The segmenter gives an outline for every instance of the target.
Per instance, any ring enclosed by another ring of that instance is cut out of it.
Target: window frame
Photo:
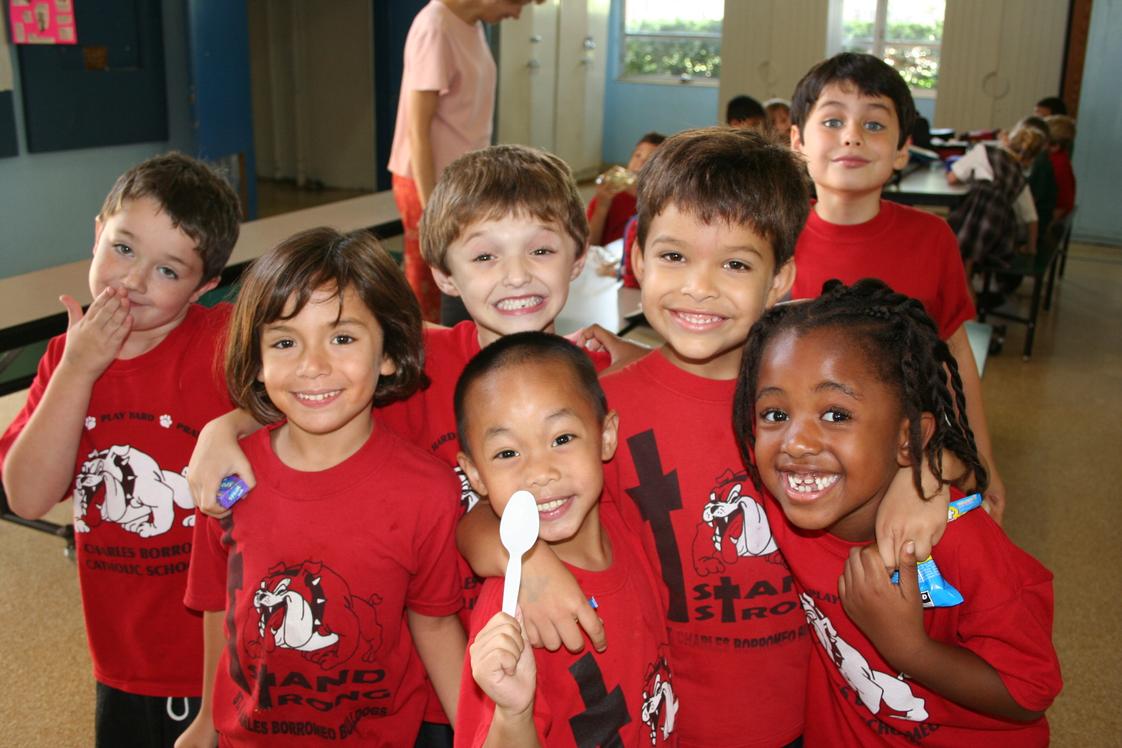
[[[702,41],[716,40],[719,46],[723,46],[723,16],[722,20],[722,31],[717,33],[671,32],[627,32],[627,11],[630,0],[621,0],[619,18],[619,48],[616,62],[618,66],[616,77],[617,82],[663,85],[686,85],[706,87],[719,87],[720,77],[696,77],[685,74],[680,75],[636,74],[625,72],[628,43],[630,39],[657,41],[663,40]]]

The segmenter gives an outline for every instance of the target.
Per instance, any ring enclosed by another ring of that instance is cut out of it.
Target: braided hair
[[[913,480],[918,493],[924,495],[921,480],[921,455],[942,483],[952,482],[973,473],[979,491],[987,486],[987,473],[978,456],[974,435],[967,421],[965,397],[956,362],[945,342],[939,338],[938,330],[919,301],[893,291],[889,286],[876,279],[861,279],[849,287],[837,280],[827,280],[818,299],[775,306],[757,321],[749,335],[738,378],[733,411],[733,424],[743,459],[757,488],[763,489],[759,472],[752,457],[755,446],[754,416],[758,377],[763,354],[768,345],[783,332],[805,333],[816,329],[836,328],[865,350],[882,380],[897,390],[904,413],[909,420],[908,449],[912,459]],[[942,452],[947,449],[965,464],[967,474],[950,479],[943,477]],[[935,430],[925,448],[922,441],[921,416],[925,412],[934,414]]]

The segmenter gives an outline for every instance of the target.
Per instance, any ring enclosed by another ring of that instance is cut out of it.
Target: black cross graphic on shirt
[[[681,557],[671,519],[671,511],[682,509],[682,501],[676,469],[664,474],[653,429],[630,436],[627,441],[639,482],[638,486],[625,489],[627,494],[635,501],[643,517],[650,525],[654,537],[663,579],[669,591],[668,620],[686,623],[689,619]]]
[[[609,695],[598,664],[590,652],[568,667],[576,682],[586,709],[569,720],[576,744],[581,748],[622,748],[622,742],[617,730],[631,721],[621,689],[618,684]]]

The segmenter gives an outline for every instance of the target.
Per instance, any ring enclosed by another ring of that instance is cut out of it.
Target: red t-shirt
[[[667,656],[666,630],[660,599],[652,573],[630,531],[624,525],[614,505],[601,505],[600,520],[612,546],[612,565],[606,570],[593,572],[567,565],[585,594],[595,599],[610,641],[602,654],[589,647],[579,653],[534,649],[537,668],[534,717],[540,743],[547,746],[574,746],[609,745],[633,747],[678,745],[675,725],[680,704]],[[465,662],[455,734],[455,746],[482,746],[493,719],[494,705],[473,680],[470,662]],[[503,579],[487,579],[472,617],[471,640],[502,607]]]
[[[805,744],[840,746],[896,745],[1018,747],[1047,745],[1049,732],[1046,718],[1025,725],[992,717],[959,706],[894,671],[846,615],[838,597],[838,581],[853,544],[824,532],[799,531],[787,522],[777,501],[768,497],[768,516],[798,584],[800,599],[817,641],[808,679]],[[956,607],[923,609],[924,625],[930,638],[971,650],[997,670],[1013,698],[1026,709],[1044,711],[1062,688],[1059,664],[1051,641],[1053,601],[1052,573],[1013,543],[982,509],[963,514],[951,524],[932,554],[943,576],[961,592],[966,602]]]
[[[682,746],[778,746],[796,739],[802,732],[804,687],[810,644],[790,573],[771,536],[763,509],[742,465],[731,421],[735,381],[709,380],[681,370],[657,350],[602,380],[610,407],[620,412],[619,448],[606,470],[607,493],[618,502],[628,526],[640,534],[647,558],[666,585],[671,664],[675,672],[675,690],[685,705],[678,726]]]
[[[1072,210],[1075,206],[1076,190],[1076,181],[1070,158],[1064,150],[1050,152],[1049,157],[1053,168],[1057,189],[1057,198],[1056,207],[1068,211]]]
[[[271,429],[262,429],[241,442],[259,483],[223,520],[207,518],[197,526],[185,601],[193,610],[225,611],[226,645],[219,660],[214,689],[214,721],[224,745],[306,746],[326,740],[385,746],[413,745],[427,701],[424,670],[406,624],[405,609],[429,616],[453,615],[461,608],[453,538],[459,486],[445,467],[376,423],[371,436],[359,451],[335,467],[319,472],[301,472],[284,465],[271,449]]]
[[[795,249],[796,279],[791,292],[792,299],[814,298],[820,295],[824,281],[835,278],[849,284],[866,277],[878,278],[898,292],[918,299],[938,326],[941,339],[946,340],[976,314],[968,287],[956,237],[944,220],[932,214],[881,199],[879,213],[870,222],[854,225],[839,225],[826,222],[812,209]]]
[[[603,246],[623,237],[625,228],[630,218],[636,214],[637,208],[637,197],[629,192],[625,191],[616,194],[612,199],[599,244]],[[590,221],[598,202],[598,197],[592,197],[587,209],[587,216]]]
[[[430,381],[429,386],[406,399],[379,409],[381,420],[394,431],[411,443],[429,452],[454,470],[461,487],[461,513],[469,512],[479,500],[456,461],[459,445],[453,404],[455,387],[460,375],[472,357],[480,351],[477,325],[469,319],[451,328],[427,326],[424,330],[425,372]],[[465,629],[469,626],[471,613],[483,582],[457,552],[463,600],[460,616]],[[432,703],[425,721],[447,723],[447,719],[433,692]],[[610,365],[610,356],[601,352],[588,352],[599,370]]]
[[[129,693],[152,696],[198,696],[201,692],[202,633],[200,617],[182,606],[195,517],[194,506],[184,472],[201,426],[232,408],[215,357],[231,313],[229,304],[210,309],[192,305],[183,321],[154,349],[133,359],[114,361],[94,385],[77,455],[60,455],[60,460],[75,460],[75,546],[86,628],[96,681]],[[0,462],[28,423],[63,355],[65,334],[51,339],[25,404],[0,441]]]

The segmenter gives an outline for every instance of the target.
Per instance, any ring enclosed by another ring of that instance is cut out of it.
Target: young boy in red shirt
[[[556,336],[532,332],[509,335],[485,349],[468,364],[457,386],[455,400],[462,447],[459,461],[472,484],[500,515],[516,490],[532,493],[540,520],[540,537],[566,565],[586,597],[594,600],[613,645],[600,652],[532,650],[519,622],[501,611],[504,583],[499,577],[486,580],[471,621],[472,644],[463,675],[456,726],[456,745],[549,746],[613,745],[631,747],[677,745],[676,725],[679,703],[667,657],[663,607],[654,576],[636,539],[613,504],[600,502],[604,481],[603,463],[615,452],[618,417],[609,410],[592,364],[576,346]]]
[[[942,218],[882,199],[881,191],[895,169],[904,167],[908,158],[908,135],[917,116],[910,90],[900,74],[881,60],[868,54],[841,53],[814,66],[798,84],[792,101],[791,148],[804,157],[818,196],[794,251],[798,275],[790,293],[796,299],[817,297],[825,281],[836,277],[848,284],[865,277],[878,277],[899,292],[921,300],[955,357],[963,381],[969,418],[991,479],[986,495],[987,508],[999,523],[1004,508],[1005,489],[994,463],[989,432],[982,401],[980,378],[964,324],[976,316],[955,234]]]
[[[72,296],[61,299],[69,314],[69,330],[50,341],[25,405],[0,440],[4,488],[15,513],[37,519],[73,491],[78,573],[97,690],[96,745],[170,746],[197,713],[201,692],[202,631],[200,618],[182,605],[195,514],[184,471],[200,427],[230,407],[222,377],[215,367],[215,353],[229,317],[228,305],[207,309],[194,302],[215,286],[238,237],[238,199],[229,185],[199,161],[172,152],[141,163],[118,178],[95,220],[95,241],[88,283],[93,300],[85,314]]]

